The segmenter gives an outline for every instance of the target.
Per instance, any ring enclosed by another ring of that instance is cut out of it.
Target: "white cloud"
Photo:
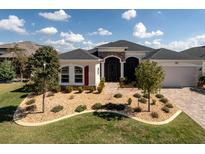
[[[128,20],[129,20],[136,17],[137,13],[136,10],[132,9],[131,10],[125,11],[121,16],[123,19]]]
[[[56,41],[52,40],[48,40],[44,43],[46,44],[54,47],[59,51],[67,51],[75,49],[74,45],[72,43],[68,42],[63,39],[59,39],[61,40],[54,40]]]
[[[76,34],[72,32],[66,32],[68,33],[62,32],[60,33],[60,37],[66,40],[66,41],[76,43],[81,42],[85,40],[83,36],[84,35],[78,34]]]
[[[147,33],[147,28],[145,26],[141,21],[140,23],[136,24],[134,28],[133,36],[140,38],[149,38],[155,36],[160,36],[164,34],[163,32],[159,30],[148,32]]]
[[[201,35],[199,35],[189,38],[185,40],[182,40],[172,41],[168,43],[162,43],[160,39],[156,39],[151,42],[145,41],[144,44],[150,46],[150,47],[159,48],[165,48],[177,51],[181,51],[192,47],[201,46],[205,45],[205,34]]]
[[[63,10],[58,10],[60,11],[56,11],[52,13],[53,12],[41,12],[40,11],[39,16],[41,16],[47,19],[55,21],[68,21],[69,17],[70,18],[72,17]]]
[[[25,20],[23,19],[21,19],[14,15],[9,15],[8,19],[4,19],[0,20],[0,29],[14,32],[21,34],[27,34],[27,32],[25,28],[24,29]]]
[[[89,34],[90,35],[95,35],[108,36],[112,35],[112,32],[109,31],[103,28],[99,28],[98,30]]]
[[[59,31],[54,27],[48,27],[44,28],[36,32],[43,34],[48,35],[53,35],[57,33]]]
[[[83,48],[87,50],[91,49],[97,46],[108,43],[109,42],[102,42],[94,43],[91,41],[83,41],[82,44],[83,44]]]

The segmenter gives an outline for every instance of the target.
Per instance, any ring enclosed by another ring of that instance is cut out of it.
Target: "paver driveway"
[[[162,94],[164,95],[174,103],[182,110],[198,123],[204,128],[205,128],[205,95],[194,91],[191,91],[190,88],[183,88],[175,89],[169,88],[167,89],[162,89]]]

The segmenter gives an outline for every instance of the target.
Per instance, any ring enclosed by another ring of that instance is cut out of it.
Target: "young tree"
[[[23,80],[23,75],[25,71],[27,64],[28,58],[25,53],[25,50],[18,47],[18,44],[15,44],[13,48],[9,49],[9,52],[13,52],[15,56],[15,59],[13,59],[17,65],[17,67],[19,68],[20,74],[20,78],[22,82]]]
[[[8,61],[6,60],[1,63],[0,64],[0,81],[8,81],[12,80],[15,76],[16,75],[14,69],[13,65],[12,65],[11,61]]]
[[[141,62],[136,70],[135,76],[136,74],[138,88],[142,90],[146,94],[148,94],[148,112],[150,112],[150,94],[153,93],[157,92],[161,87],[162,83],[164,79],[164,73],[161,67],[157,65],[157,62],[155,62],[146,60]]]
[[[42,94],[42,92],[44,97],[43,100],[44,100],[46,91],[49,90],[56,90],[57,86],[58,88],[58,84],[59,62],[58,55],[56,50],[55,50],[51,47],[41,47],[43,48],[39,48],[33,56],[29,58],[29,66],[31,70],[31,80],[33,83],[33,89],[36,94]],[[44,101],[43,102],[43,113],[44,111]]]

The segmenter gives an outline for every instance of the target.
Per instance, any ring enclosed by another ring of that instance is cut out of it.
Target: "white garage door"
[[[196,86],[198,77],[198,74],[197,67],[192,66],[194,67],[180,66],[163,66],[163,68],[165,72],[165,79],[163,85],[165,87],[181,87],[192,86]]]

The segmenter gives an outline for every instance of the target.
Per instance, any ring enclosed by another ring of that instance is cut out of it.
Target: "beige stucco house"
[[[205,71],[205,58],[199,54],[194,55],[188,54],[191,52],[190,49],[182,52],[176,52],[171,50],[160,48],[162,49],[155,49],[124,40],[121,40],[113,42],[107,43],[90,50],[86,50],[78,49],[64,53],[59,55],[60,59],[61,70],[60,77],[60,85],[74,85],[97,86],[102,78],[107,82],[118,82],[122,78],[126,78],[126,80],[131,81],[135,80],[135,70],[139,64],[140,60],[147,59],[158,62],[162,67],[165,72],[165,79],[163,83],[163,87],[177,87],[192,86],[196,86],[198,79]],[[203,50],[204,56],[205,54],[205,50]]]

